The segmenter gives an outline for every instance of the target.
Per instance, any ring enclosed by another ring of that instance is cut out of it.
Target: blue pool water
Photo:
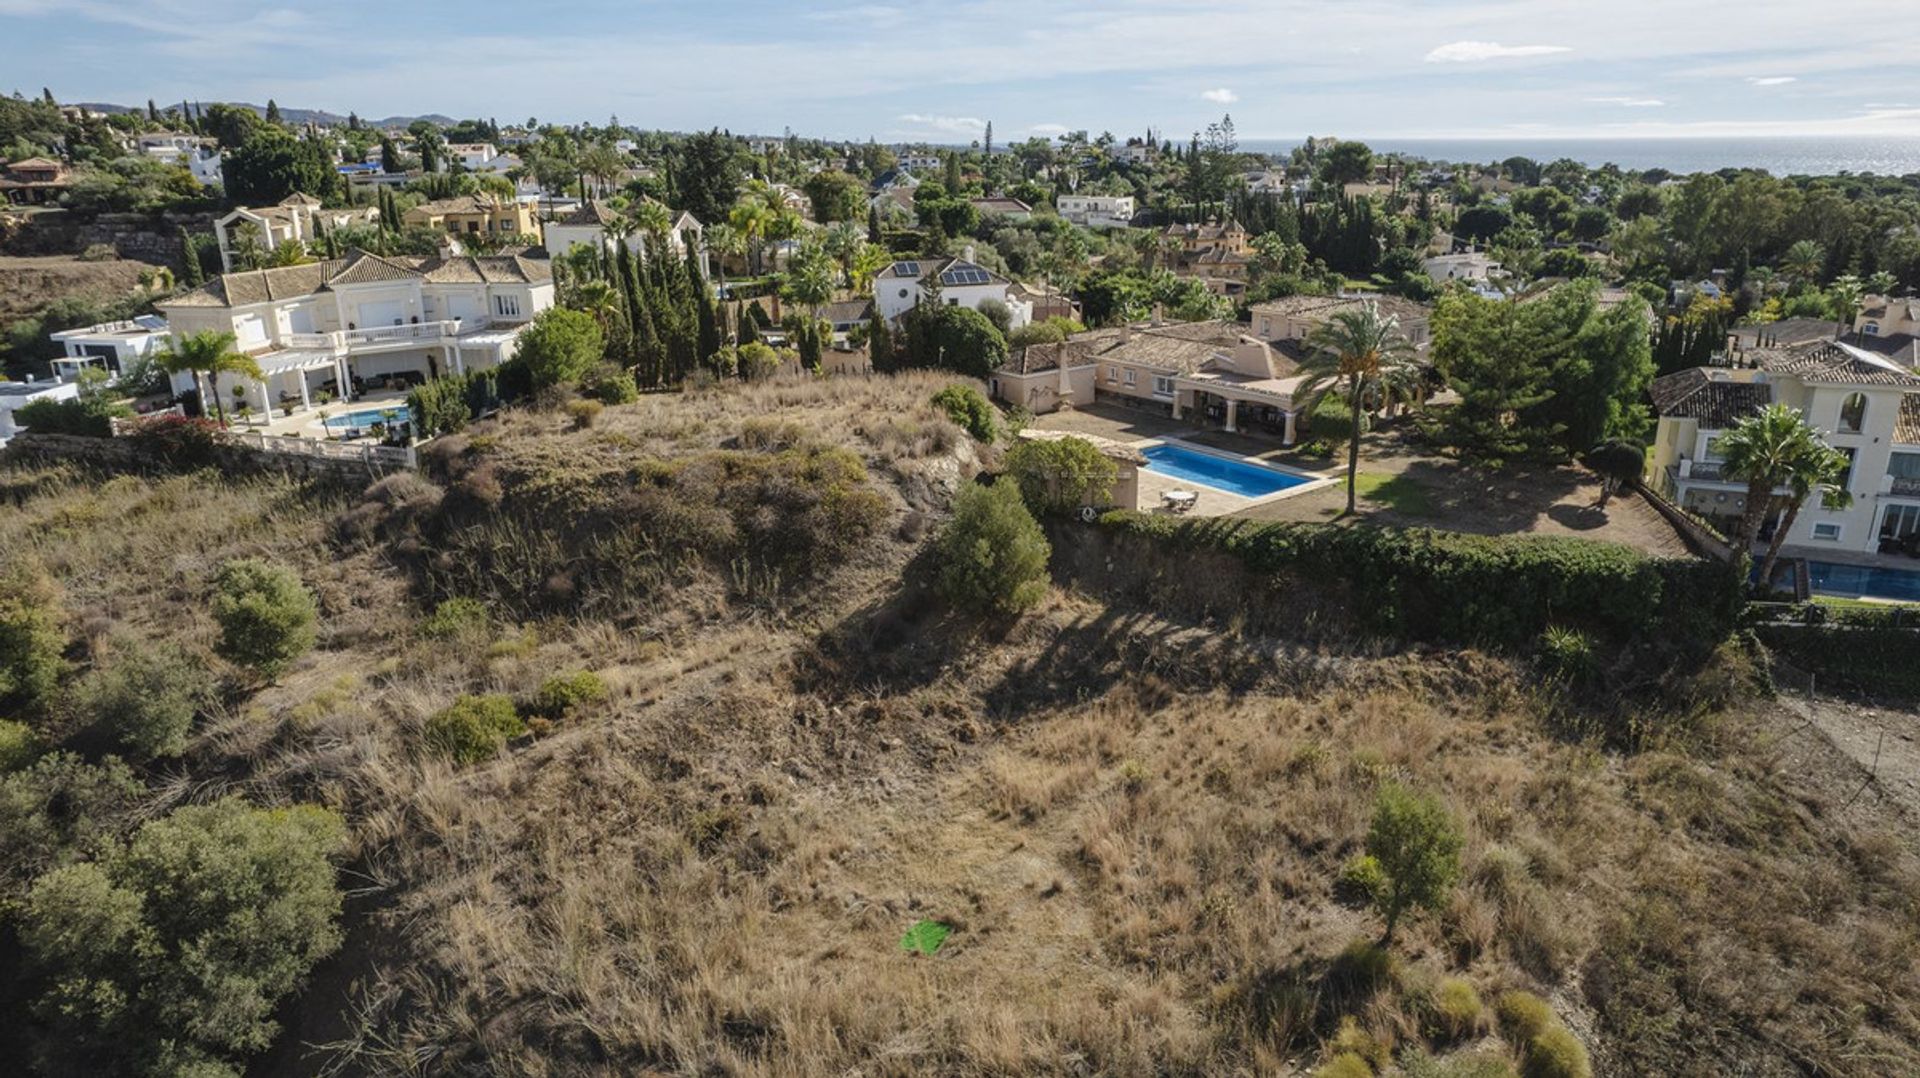
[[[1920,571],[1867,567],[1808,561],[1812,591],[1843,597],[1861,597],[1920,602]]]
[[[411,418],[409,408],[381,408],[347,413],[343,415],[330,417],[324,421],[327,431],[339,433],[347,432],[358,433],[368,432],[375,423],[384,423],[390,426],[397,422],[406,422]]]
[[[1258,498],[1310,482],[1310,477],[1266,466],[1194,451],[1176,445],[1162,444],[1149,447],[1142,451],[1148,460],[1147,470],[1160,474],[1251,498]]]

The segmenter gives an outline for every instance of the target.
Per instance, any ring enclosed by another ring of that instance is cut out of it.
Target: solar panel
[[[992,279],[985,271],[975,267],[969,266],[950,270],[941,275],[943,283],[950,285],[977,285],[989,283]]]
[[[919,277],[920,270],[917,262],[898,262],[895,267],[897,276]]]

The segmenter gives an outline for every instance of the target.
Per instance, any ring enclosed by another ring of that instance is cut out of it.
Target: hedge
[[[408,402],[416,428],[423,436],[435,436],[461,430],[469,422],[498,408],[503,402],[500,368],[493,368],[431,380],[409,392]]]
[[[1795,667],[1815,673],[1817,688],[1835,688],[1884,699],[1920,700],[1920,631],[1890,627],[1818,626],[1768,624],[1755,627],[1758,637],[1771,651]]]
[[[1626,546],[1569,537],[1471,535],[1433,530],[1321,524],[1190,521],[1123,511],[1102,517],[1104,527],[1176,548],[1217,550],[1235,556],[1254,572],[1333,582],[1345,589],[1350,613],[1367,630],[1405,639],[1521,648],[1530,646],[1549,625],[1578,626],[1617,641],[1647,639],[1684,647],[1710,648],[1731,633],[1742,605],[1741,583],[1734,571],[1718,562],[1650,557]]]
[[[15,422],[33,432],[75,435],[106,438],[111,435],[111,418],[131,418],[134,413],[125,403],[96,397],[90,399],[36,400],[15,410]]]

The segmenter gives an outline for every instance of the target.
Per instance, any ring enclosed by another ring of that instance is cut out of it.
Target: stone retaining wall
[[[144,473],[170,470],[166,463],[146,456],[137,442],[129,439],[26,432],[12,439],[0,455],[0,463],[78,461],[104,468]],[[227,444],[216,447],[213,467],[231,474],[282,474],[347,485],[357,490],[397,469],[375,466],[363,461],[265,452],[239,445]]]

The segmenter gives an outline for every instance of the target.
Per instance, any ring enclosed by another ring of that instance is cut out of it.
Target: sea
[[[1920,136],[1784,136],[1778,137],[1624,138],[1363,139],[1378,154],[1398,154],[1410,158],[1457,163],[1490,163],[1521,155],[1543,163],[1566,157],[1595,168],[1610,163],[1635,173],[1660,167],[1678,175],[1730,168],[1759,168],[1779,176],[1854,173],[1901,176],[1920,172]],[[1303,140],[1245,138],[1239,143],[1242,150],[1286,157]]]

